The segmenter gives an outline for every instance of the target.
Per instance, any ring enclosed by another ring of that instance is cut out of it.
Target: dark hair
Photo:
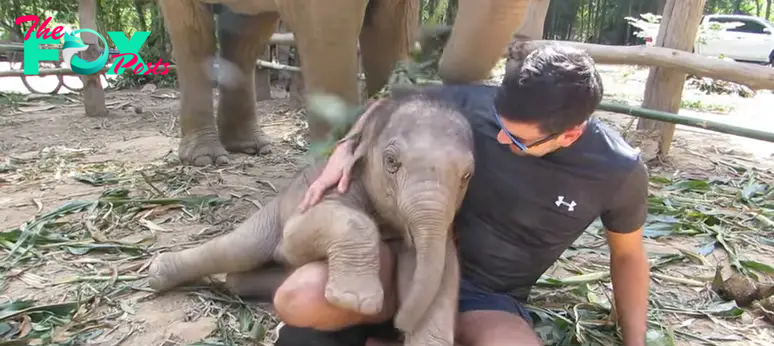
[[[593,59],[583,51],[567,46],[555,44],[540,47],[527,55],[522,62],[508,67],[495,100],[496,111],[503,117],[514,122],[536,123],[542,132],[551,134],[564,131],[580,124],[589,118],[600,102],[603,94],[602,79],[596,70]]]

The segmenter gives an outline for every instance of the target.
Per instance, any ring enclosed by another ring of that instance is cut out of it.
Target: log
[[[690,53],[696,41],[703,10],[706,0],[667,0],[664,10],[658,36],[655,43],[656,47],[666,47]],[[687,73],[679,69],[657,66],[651,68],[646,83],[644,99],[642,104],[643,108],[675,113],[679,112]],[[676,124],[668,123],[647,119],[639,119],[637,130],[656,131],[660,137],[659,155],[664,156],[668,155],[674,135]]]
[[[585,51],[599,64],[628,65],[655,66],[678,69],[684,72],[698,76],[728,81],[747,86],[754,90],[774,90],[774,69],[766,66],[724,60],[669,48],[640,45],[636,46],[618,46],[584,43],[568,41],[542,40],[522,42],[523,46],[516,49],[530,51],[547,44],[566,44]]]

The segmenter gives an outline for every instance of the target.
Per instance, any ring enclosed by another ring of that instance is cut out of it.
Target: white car
[[[717,57],[722,56],[738,61],[774,65],[774,24],[760,17],[741,15],[712,14],[703,16],[700,26],[708,30],[713,23],[724,24],[738,23],[738,26],[721,30],[715,35],[710,34],[705,40],[704,45],[697,41],[693,52],[701,55]],[[646,45],[653,45],[660,29],[658,24],[647,24],[643,29]]]

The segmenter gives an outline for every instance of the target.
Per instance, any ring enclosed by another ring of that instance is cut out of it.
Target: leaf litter
[[[61,147],[50,147],[40,151],[35,158],[11,158],[3,179],[15,186],[34,184],[43,187],[50,186],[67,179],[102,189],[94,198],[75,198],[65,201],[51,211],[41,212],[42,206],[38,205],[39,213],[30,219],[0,232],[0,290],[4,298],[0,303],[0,345],[83,345],[102,338],[114,340],[109,344],[119,345],[134,333],[133,329],[121,336],[108,337],[118,328],[125,316],[135,314],[133,304],[153,298],[154,294],[143,280],[146,276],[145,271],[154,253],[170,248],[157,243],[159,233],[168,232],[166,224],[203,221],[217,228],[231,229],[231,219],[224,224],[222,215],[231,203],[230,199],[211,194],[190,194],[191,188],[218,175],[217,169],[194,169],[167,163],[132,167],[124,162],[83,162],[85,150],[73,150]],[[211,285],[204,287],[186,287],[199,301],[191,319],[203,316],[216,318],[217,324],[212,333],[205,333],[199,345],[234,345],[244,341],[270,338],[277,321],[259,307],[231,296],[221,287]],[[18,279],[30,287],[51,292],[51,296],[38,300],[21,297],[6,298],[7,280]],[[216,235],[211,231],[190,237],[192,241],[178,246],[194,246]],[[42,274],[38,271],[54,265],[67,270]],[[147,294],[139,299],[134,296],[138,292]]]
[[[685,328],[694,319],[708,319],[721,325],[725,320],[737,320],[747,313],[774,324],[774,296],[773,268],[770,255],[774,249],[774,207],[772,175],[765,171],[734,166],[729,168],[723,177],[668,177],[651,173],[648,219],[644,230],[644,237],[654,240],[668,239],[681,244],[696,244],[695,248],[683,247],[676,253],[648,253],[651,267],[650,297],[647,340],[649,345],[675,345],[688,340],[711,346],[726,341],[753,342],[748,338],[749,330],[725,328],[703,335],[690,332]],[[547,344],[558,345],[581,344],[609,345],[618,343],[620,335],[615,318],[614,303],[606,257],[608,252],[599,247],[603,234],[601,222],[597,220],[554,266],[577,275],[560,277],[542,276],[531,297],[530,308],[536,321],[536,329]],[[725,253],[731,276],[724,280],[720,270],[724,263],[710,263],[718,253]],[[595,252],[603,255],[599,261],[573,261],[577,254]],[[715,275],[673,274],[698,271],[713,271]],[[770,329],[771,325],[750,323],[752,328]]]
[[[34,159],[14,159],[3,178],[15,185],[34,184],[48,185],[67,178],[103,189],[95,198],[73,199],[0,233],[3,279],[18,278],[36,289],[67,288],[65,293],[46,302],[22,298],[9,300],[0,304],[0,340],[2,345],[76,345],[107,336],[117,328],[123,315],[135,313],[132,304],[155,296],[142,280],[152,254],[167,247],[156,246],[157,233],[169,232],[165,225],[178,220],[212,220],[211,215],[230,202],[216,195],[191,195],[188,190],[215,173],[167,164],[134,167],[122,162],[80,162],[84,151],[47,147]],[[712,345],[725,341],[747,341],[749,330],[727,328],[703,336],[687,330],[692,320],[707,319],[719,324],[750,314],[772,321],[772,265],[748,254],[774,251],[774,209],[772,175],[764,170],[728,166],[721,176],[704,178],[651,175],[648,220],[643,234],[650,239],[691,239],[696,246],[682,248],[676,253],[649,253],[652,275],[647,338],[650,345],[674,345],[685,339]],[[548,345],[590,344],[603,345],[616,344],[619,337],[601,224],[597,220],[555,265],[569,275],[541,277],[528,305],[535,320],[535,329]],[[210,284],[180,288],[199,301],[189,314],[191,321],[203,316],[216,318],[215,330],[194,345],[236,345],[251,340],[271,343],[280,324],[271,314],[228,293],[221,285]],[[68,275],[35,275],[32,271],[53,261],[72,270]],[[712,256],[725,252],[732,275],[725,280]],[[686,265],[712,275],[681,274]],[[205,234],[184,246],[194,246],[217,234]],[[596,254],[583,261],[572,260],[581,254]],[[136,292],[148,292],[141,298],[125,299]],[[115,339],[117,344],[131,335],[131,331]]]

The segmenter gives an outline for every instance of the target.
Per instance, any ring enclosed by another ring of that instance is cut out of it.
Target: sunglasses
[[[511,134],[504,126],[501,119],[500,115],[496,112],[494,112],[497,121],[502,131],[507,135],[514,145],[516,145],[521,151],[525,151],[531,148],[535,147],[553,139],[559,136],[562,132],[551,134],[535,142],[528,145],[524,145]]]

